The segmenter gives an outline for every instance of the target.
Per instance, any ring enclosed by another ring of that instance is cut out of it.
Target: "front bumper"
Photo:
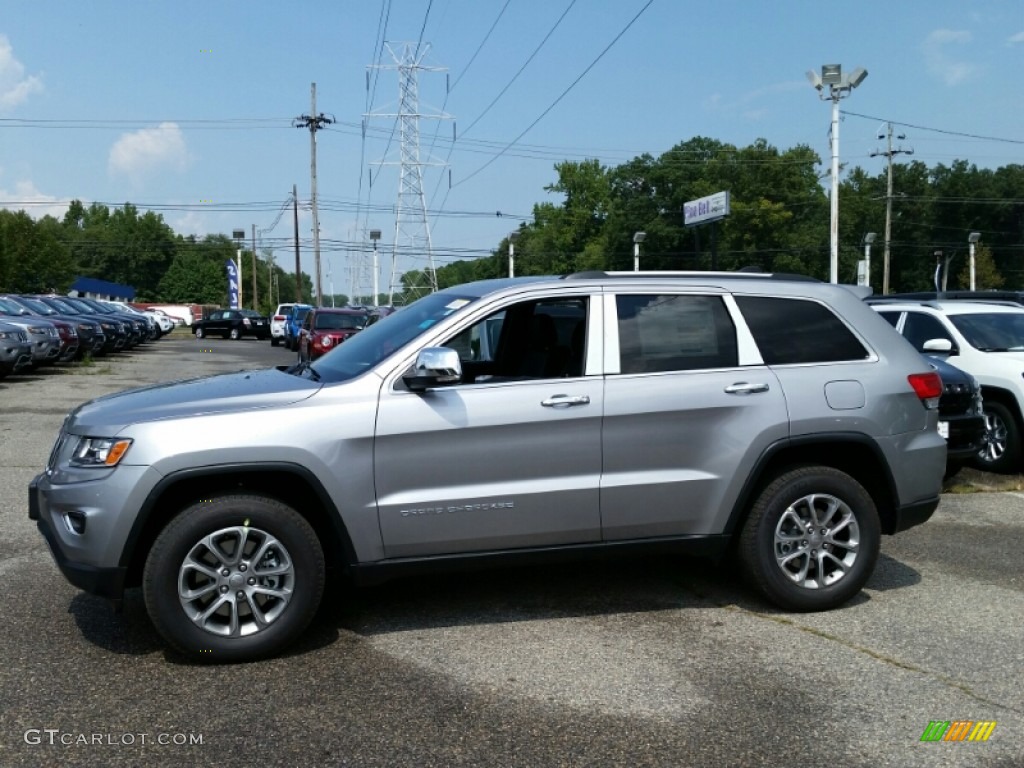
[[[130,557],[127,544],[138,509],[159,478],[159,473],[148,467],[120,466],[114,470],[99,472],[96,480],[63,484],[54,483],[46,473],[36,476],[29,485],[29,518],[34,521],[45,540],[60,571],[71,584],[89,593],[112,599],[120,599],[126,586]]]
[[[980,415],[947,418],[940,416],[940,430],[942,423],[946,423],[947,458],[957,460],[969,459],[976,455],[984,446],[986,429],[984,417]]]

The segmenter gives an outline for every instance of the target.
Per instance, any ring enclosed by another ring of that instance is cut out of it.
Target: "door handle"
[[[555,408],[566,408],[581,405],[585,405],[590,403],[590,396],[584,395],[574,396],[559,394],[546,399],[541,402],[541,406]]]
[[[765,392],[769,390],[769,385],[766,383],[759,383],[737,382],[724,388],[725,393],[734,394],[743,394],[743,395],[755,393]]]

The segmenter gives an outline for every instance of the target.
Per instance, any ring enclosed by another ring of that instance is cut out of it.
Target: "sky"
[[[868,76],[840,105],[839,155],[844,166],[882,173],[886,122],[907,137],[894,144],[929,166],[963,160],[987,169],[1024,162],[1024,5],[1018,0],[919,0],[842,2],[789,0],[213,0],[160,3],[147,0],[7,0],[0,18],[0,207],[61,216],[69,199],[154,210],[178,233],[200,236],[242,230],[288,269],[294,264],[291,188],[297,186],[303,271],[314,275],[311,210],[311,131],[293,122],[317,113],[334,120],[315,133],[323,291],[353,294],[370,293],[370,230],[378,230],[381,290],[400,272],[489,254],[542,203],[561,199],[544,188],[557,181],[556,162],[596,159],[610,169],[646,152],[655,157],[698,135],[744,148],[761,138],[781,151],[808,144],[829,166],[831,103],[820,99],[805,74],[827,64],[866,68]],[[406,98],[404,111],[421,115],[401,122],[399,61],[415,61],[415,101]],[[400,183],[403,155],[410,173]]]

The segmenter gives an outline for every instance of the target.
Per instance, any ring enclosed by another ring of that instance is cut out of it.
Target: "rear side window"
[[[624,374],[675,371],[731,367],[739,365],[735,327],[720,297],[685,295],[620,295],[616,297],[620,355],[620,370]]]
[[[775,365],[863,360],[869,357],[869,353],[858,339],[830,309],[814,301],[799,299],[767,297],[736,296],[736,301],[744,316],[766,364]]]

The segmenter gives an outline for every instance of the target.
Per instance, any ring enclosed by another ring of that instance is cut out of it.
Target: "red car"
[[[298,334],[298,358],[300,362],[315,360],[359,331],[366,327],[369,317],[367,310],[346,308],[312,308],[306,315]]]

